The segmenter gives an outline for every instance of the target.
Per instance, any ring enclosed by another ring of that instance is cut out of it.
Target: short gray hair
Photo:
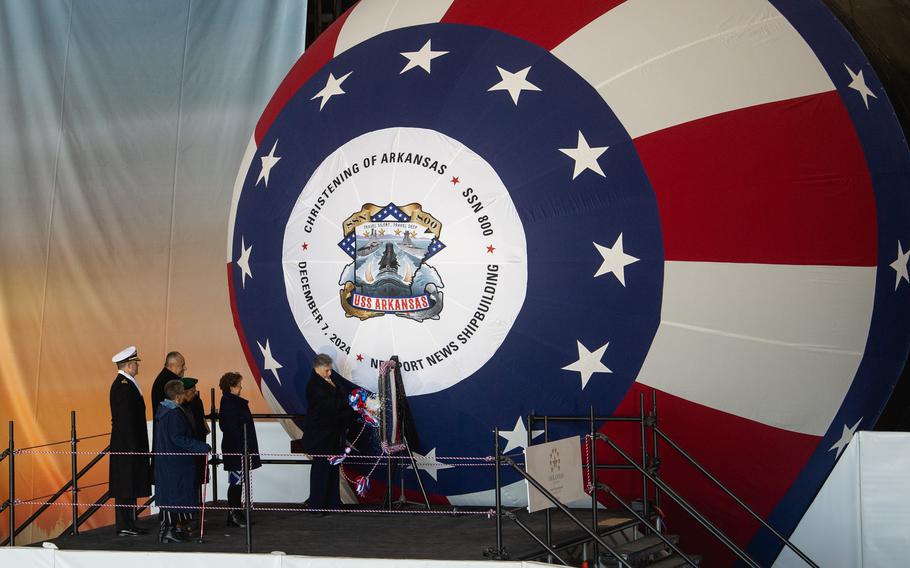
[[[177,396],[184,393],[185,391],[183,384],[181,380],[171,380],[165,384],[164,391],[166,398],[173,401]]]
[[[331,357],[325,354],[318,354],[314,357],[313,364],[313,368],[326,367],[326,366],[331,367],[333,362]]]

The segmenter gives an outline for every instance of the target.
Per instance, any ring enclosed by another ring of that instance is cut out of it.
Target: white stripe
[[[875,268],[678,262],[666,262],[661,322],[637,381],[693,402],[783,429],[814,435],[824,435],[850,386],[864,352],[874,302]]]
[[[286,414],[288,413],[271,392],[266,381],[264,379],[260,381],[260,389],[263,396],[269,407],[277,414]],[[303,437],[303,431],[290,419],[280,419],[279,422],[289,436],[291,440],[297,440]]]
[[[632,138],[696,119],[750,106],[833,90],[833,83],[805,41],[781,14],[765,0],[691,0],[686,2],[659,0],[630,0],[613,9],[580,30],[554,49],[553,53],[595,87],[613,110]]]
[[[229,217],[229,224],[227,234],[227,263],[232,262],[234,229],[238,204],[242,193],[244,181],[257,150],[255,135],[250,138],[246,149],[234,184],[233,193]]]
[[[406,27],[437,22],[444,16],[453,0],[445,0],[437,2],[425,0],[388,0],[373,2],[361,2],[354,7],[345,22],[336,42],[335,56],[352,47],[383,32]],[[420,49],[419,45],[412,50]]]

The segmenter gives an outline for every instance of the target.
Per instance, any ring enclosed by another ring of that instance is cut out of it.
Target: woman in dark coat
[[[349,405],[347,388],[332,379],[332,360],[328,355],[320,354],[314,358],[314,368],[306,388],[307,408],[301,445],[304,451],[310,454],[340,454],[344,445],[344,437],[348,427],[354,419],[354,412]],[[310,473],[310,494],[307,505],[313,509],[338,508],[341,504],[339,490],[339,467],[330,465],[325,457],[314,458]]]
[[[182,536],[175,531],[176,520],[190,511],[183,507],[193,507],[196,503],[195,466],[194,456],[181,454],[206,453],[210,452],[210,446],[193,438],[190,424],[180,406],[185,394],[181,380],[174,380],[165,385],[166,399],[161,402],[156,412],[155,418],[157,423],[155,445],[156,451],[174,455],[158,455],[155,460],[156,504],[162,509],[162,517],[159,535],[159,542],[183,542]]]
[[[239,396],[242,389],[242,376],[235,372],[227,372],[220,378],[219,385],[223,394],[220,404],[219,417],[219,426],[223,434],[221,449],[223,454],[243,454],[243,432],[246,425],[247,439],[247,448],[250,455],[250,470],[261,468],[258,443],[252,415],[249,409],[249,401]],[[228,475],[228,504],[232,508],[227,517],[228,526],[245,527],[245,518],[240,514],[243,478],[242,473],[243,467],[241,455],[224,455],[223,466]]]

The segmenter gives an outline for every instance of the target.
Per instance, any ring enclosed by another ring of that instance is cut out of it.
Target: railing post
[[[651,426],[653,439],[652,458],[653,469],[655,477],[659,477],[659,468],[660,464],[659,449],[659,439],[657,431],[657,403],[656,390],[652,390],[651,395]],[[654,491],[654,508],[660,509],[660,489],[655,484]]]
[[[250,458],[248,446],[247,424],[244,424],[243,429],[243,468],[242,466],[245,500],[246,543],[247,547],[247,553],[252,553],[251,516],[251,497],[250,474]]]
[[[640,393],[639,397],[640,405],[640,431],[642,459],[642,466],[646,471],[648,467],[647,437],[646,436],[646,419],[644,401],[644,393]],[[642,513],[644,518],[649,518],[648,479],[642,475]]]
[[[14,421],[9,421],[9,474],[9,538],[8,545],[11,547],[15,545],[15,455],[14,432]]]
[[[70,534],[74,535],[78,535],[78,492],[77,453],[78,444],[76,424],[76,411],[72,409],[71,414],[71,480],[72,520],[73,526]]]
[[[503,549],[502,540],[502,516],[501,493],[501,478],[500,465],[501,457],[499,441],[499,429],[497,426],[494,431],[495,492],[496,524],[496,550],[497,554],[502,554]]]
[[[588,464],[591,483],[592,528],[595,533],[598,533],[597,488],[598,490],[596,451],[595,437],[596,431],[594,410],[593,405],[589,407],[590,413],[590,422],[589,426],[590,434],[590,443],[589,464]],[[599,554],[597,542],[593,540],[592,547],[594,566],[598,565]]]
[[[548,507],[545,511],[545,533],[547,545],[552,547],[553,543],[552,538],[552,523],[551,508]],[[543,418],[544,420],[544,443],[549,442],[549,417],[545,415]],[[527,464],[525,466],[527,469]]]
[[[213,387],[210,391],[210,417],[211,443],[211,447],[213,454],[217,454],[217,438],[215,396],[215,388]],[[217,471],[217,464],[215,460],[212,460],[211,468],[212,498],[213,503],[218,500]]]

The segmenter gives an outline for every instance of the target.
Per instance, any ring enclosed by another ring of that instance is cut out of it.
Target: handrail
[[[669,496],[741,560],[753,568],[762,568],[759,564],[718,528],[700,513],[671,487],[663,481],[659,479],[640,466],[624,451],[603,433],[596,433],[596,439],[606,442],[616,453],[629,463],[633,464],[640,473],[657,486]]]
[[[36,449],[58,445],[67,444],[71,443],[71,439],[60,441],[47,443],[21,448],[17,448],[17,451],[21,452],[24,451]]]
[[[616,558],[619,564],[627,568],[632,568],[631,564],[627,561],[584,523],[577,519],[562,502],[529,474],[520,467],[508,456],[499,455],[498,460],[503,462],[515,469],[523,478],[559,509],[568,516],[571,521],[581,528],[596,542]]]
[[[690,566],[694,568],[698,568],[697,563],[690,558],[676,545],[668,538],[664,535],[644,517],[639,513],[609,486],[606,484],[597,482],[597,488],[608,492],[614,500],[615,500],[637,519],[636,520],[652,531],[654,535],[667,545],[677,554]]]
[[[80,526],[99,510],[103,504],[107,502],[110,498],[110,492],[107,491],[78,517],[76,523],[76,527]],[[73,532],[74,528],[72,522],[61,534]]]
[[[819,566],[789,540],[780,533],[737,496],[679,445],[657,426],[653,425],[654,432],[701,472],[703,474],[761,524],[765,528],[769,531],[796,554],[805,562],[813,568],[819,568]]]
[[[7,538],[0,542],[0,547],[9,544],[64,494],[68,491],[73,492],[74,481],[76,485],[75,491],[79,490],[78,481],[104,457],[110,450],[109,444],[67,482],[20,525],[16,528],[13,513],[15,502],[12,497],[0,504],[0,512],[11,509],[10,525],[11,533]],[[16,448],[14,453],[8,447],[0,452],[0,462],[8,458],[14,459],[17,452],[24,450],[30,450],[107,436],[111,433],[105,433],[76,438],[74,421],[76,417],[71,413],[72,425],[72,435],[70,439],[22,448]],[[73,503],[75,523],[71,523],[64,532],[74,531],[97,511],[110,498],[108,492],[77,517],[76,513],[77,503]],[[252,419],[275,419],[284,420],[303,419],[305,414],[267,413],[254,413]],[[263,463],[288,464],[302,464],[313,463],[312,459],[294,459],[292,460],[262,460]],[[210,413],[205,416],[213,425],[219,414],[214,402],[214,389],[212,389],[212,404]],[[216,458],[210,461],[213,469],[222,461]],[[140,512],[154,501],[151,497],[147,503],[140,508]],[[13,425],[11,421],[10,427],[11,447]],[[213,448],[216,439],[213,427]],[[214,474],[211,482],[216,483]]]
[[[591,537],[585,536],[581,536],[567,540],[552,544],[551,548],[556,551],[579,546],[592,541]],[[548,554],[548,550],[539,550],[535,552],[525,554],[515,559],[521,561],[530,561]],[[621,524],[611,527],[609,530],[599,531],[600,535],[611,535],[629,528],[632,525]],[[508,511],[503,514],[508,517]]]
[[[529,536],[546,550],[547,553],[551,555],[563,565],[568,566],[569,564],[557,553],[556,549],[550,546],[539,537],[523,522],[511,511],[506,511],[502,514],[510,519]]]
[[[20,534],[58,499],[72,487],[72,479],[70,479],[18,527],[15,529],[13,537]],[[108,445],[104,450],[96,456],[77,473],[76,480],[80,479],[95,465],[106,456],[110,448]],[[8,537],[0,542],[0,546],[4,546],[9,543],[10,538]]]

